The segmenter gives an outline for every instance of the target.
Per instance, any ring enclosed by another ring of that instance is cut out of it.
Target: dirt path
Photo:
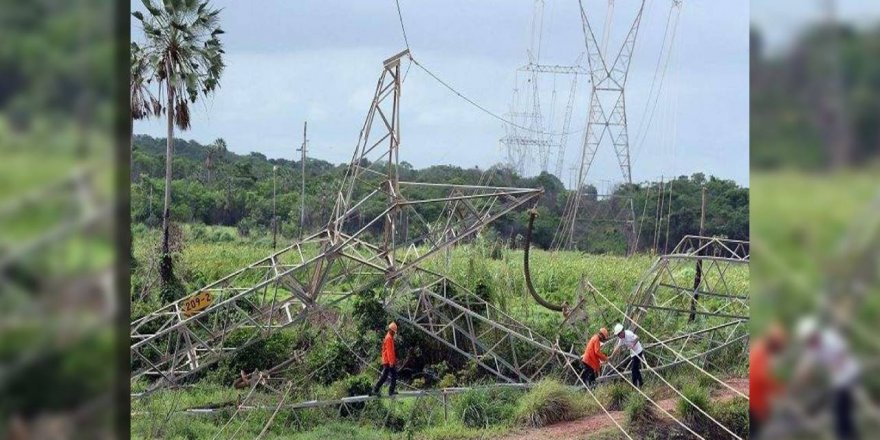
[[[572,421],[559,423],[541,428],[524,430],[507,436],[501,440],[583,440],[587,434],[616,427],[604,412]],[[729,379],[725,382],[735,389],[747,395],[749,390],[749,383],[748,378]],[[717,401],[726,401],[737,395],[725,387],[712,392],[712,400]],[[678,398],[677,394],[675,397],[657,401],[662,408],[670,412],[674,412]],[[611,416],[622,426],[625,421],[625,411],[610,411]]]

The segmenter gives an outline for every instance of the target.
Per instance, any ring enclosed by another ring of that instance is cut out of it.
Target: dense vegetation
[[[398,356],[401,360],[401,390],[464,386],[485,387],[449,397],[446,408],[436,400],[384,400],[344,410],[335,407],[281,412],[267,431],[268,438],[289,439],[341,438],[346,439],[439,439],[496,438],[509,431],[542,426],[565,420],[603,414],[588,393],[561,385],[550,375],[531,391],[486,387],[497,382],[492,375],[403,323],[398,341]],[[376,378],[383,327],[389,318],[379,301],[381,292],[368,291],[338,306],[339,322],[311,322],[275,333],[241,353],[210,368],[193,387],[161,391],[147,399],[133,401],[132,436],[136,438],[195,438],[226,437],[236,430],[239,437],[255,437],[267,423],[270,411],[240,412],[224,433],[220,430],[232,416],[234,407],[210,414],[191,415],[179,410],[235,402],[248,392],[229,386],[240,371],[266,370],[301,351],[306,355],[270,384],[280,388],[288,378],[295,384],[288,403],[364,394]],[[582,347],[584,334],[560,330],[561,315],[538,308],[523,287],[522,250],[499,248],[489,232],[468,245],[455,247],[448,258],[429,259],[427,267],[445,273],[544,336],[559,336],[559,345]],[[629,257],[563,252],[536,251],[531,259],[536,287],[554,301],[571,300],[577,295],[580,278],[586,277],[618,304],[622,303],[654,259],[645,254]],[[183,242],[177,264],[183,283],[194,289],[272,251],[270,237],[241,237],[234,227],[193,225],[181,227]],[[160,240],[160,230],[136,224],[133,231],[135,268],[132,275],[135,316],[156,306],[156,297],[140,298],[151,277],[149,261],[155,258]],[[627,384],[613,383],[595,390],[602,404],[616,410],[626,410],[634,392]],[[687,368],[678,368],[663,375],[679,388],[699,386],[708,391],[716,384],[701,381]],[[646,392],[655,399],[676,398],[660,381],[648,377]],[[742,377],[746,367],[737,362],[718,375]],[[270,405],[278,399],[260,388],[252,400]],[[731,412],[739,415],[737,431],[745,430],[745,405],[740,405]],[[611,308],[593,307],[595,315],[614,314]],[[712,411],[727,411],[727,404],[712,402]],[[637,429],[645,419],[636,417],[626,429]],[[747,285],[747,273],[730,279]],[[619,431],[612,431],[607,438],[619,438]],[[142,381],[134,385],[135,392],[146,384]],[[661,425],[672,433],[676,426]]]
[[[273,167],[277,166],[277,209],[279,235],[290,238],[299,236],[301,163],[282,159],[270,159],[258,152],[240,155],[227,151],[222,140],[207,147],[194,141],[175,140],[171,215],[176,222],[234,226],[244,235],[272,230]],[[671,248],[684,235],[697,233],[699,229],[701,187],[705,185],[708,196],[706,234],[741,239],[748,238],[748,189],[739,187],[735,182],[697,175],[681,176],[671,181],[618,186],[614,194],[632,198],[639,231],[639,250]],[[545,194],[540,203],[534,234],[534,244],[541,248],[549,248],[564,211],[569,192],[556,177],[547,173],[527,179],[501,167],[490,170],[443,165],[418,170],[402,161],[399,171],[402,180],[439,183],[487,185],[544,188]],[[131,197],[132,221],[152,226],[159,223],[164,170],[164,140],[138,134],[134,139]],[[346,166],[310,158],[306,163],[305,230],[314,230],[328,221],[334,195]],[[578,248],[587,252],[622,254],[626,252],[626,239],[620,228],[620,222],[595,221],[577,232]],[[587,203],[599,220],[612,218],[626,208],[617,196],[599,200],[593,187],[585,189]],[[492,226],[499,239],[511,244],[526,231],[525,213],[520,212],[501,219]],[[364,206],[360,215],[369,219],[381,211],[382,206]]]
[[[880,152],[880,86],[880,26],[865,27],[842,24],[837,26],[813,26],[797,37],[791,46],[778,51],[767,50],[762,31],[753,28],[751,36],[751,94],[750,157],[752,167],[764,168],[793,167],[810,170],[821,170],[832,164],[854,166],[866,163],[866,159],[875,159]]]

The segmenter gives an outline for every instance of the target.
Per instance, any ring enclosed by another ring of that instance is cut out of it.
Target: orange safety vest
[[[397,360],[396,355],[394,341],[392,334],[388,332],[385,337],[383,342],[382,351],[382,365],[394,366]]]
[[[750,411],[753,415],[761,420],[765,420],[769,417],[771,409],[771,401],[780,390],[781,386],[772,373],[769,359],[770,355],[766,345],[766,341],[759,340],[751,347],[749,363],[749,376],[750,382],[749,401]]]
[[[608,359],[606,355],[601,352],[601,344],[598,333],[591,337],[586,346],[582,359],[583,362],[593,368],[594,371],[598,373],[600,370],[600,361],[607,361]]]

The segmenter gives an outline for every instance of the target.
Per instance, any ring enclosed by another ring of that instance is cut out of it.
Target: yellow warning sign
[[[203,291],[183,300],[182,311],[184,316],[188,318],[196,314],[210,306],[212,303],[213,297],[209,292]]]

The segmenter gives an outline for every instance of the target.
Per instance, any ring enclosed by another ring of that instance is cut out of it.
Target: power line
[[[402,16],[399,0],[395,0],[398,15],[403,37],[405,42],[406,47],[409,51],[410,48],[404,23]]]
[[[408,40],[405,25],[400,6],[399,0],[395,0],[400,26],[407,50],[411,51],[409,57],[412,63],[420,68],[431,77],[456,95],[478,109],[498,120],[512,127],[530,132],[544,135],[555,136],[566,135],[583,132],[585,129],[557,133],[529,128],[515,123],[501,116],[467,97],[417,61],[412,55],[412,50]],[[408,74],[409,66],[406,70]]]
[[[642,326],[637,322],[627,316],[625,312],[621,309],[591,284],[588,280],[586,284],[588,288],[597,294],[615,310],[623,316],[624,320],[628,320],[643,332],[649,336],[662,346],[690,365],[717,383],[727,388],[744,399],[749,400],[749,396],[734,388],[696,364],[681,353],[668,345]]]
[[[631,440],[634,440],[631,436],[617,421],[610,413],[606,408],[599,400],[592,391],[590,387],[586,384],[571,364],[572,363],[567,363],[568,367],[575,373],[575,376],[582,385],[584,387],[595,402],[603,411],[614,424],[622,433],[626,437]]]
[[[667,416],[679,425],[701,440],[705,440],[704,436],[701,436],[691,428],[675,417],[671,413],[665,409],[654,400],[650,398],[647,394],[623,375],[610,361],[607,365],[622,379],[631,386],[649,402],[652,404]]]
[[[493,112],[465,95],[457,90],[423,65],[410,55],[410,58],[415,65],[421,69],[432,78],[460,98],[490,116],[504,123],[516,128],[529,132],[553,136],[566,135],[583,132],[584,129],[575,130],[567,132],[547,132],[526,127],[515,123]]]
[[[649,365],[645,359],[646,368],[653,373],[673,391],[685,401],[715,424],[738,440],[742,440],[742,437],[739,436],[715,418],[713,417],[679,390],[676,388],[658,372]]]
[[[634,138],[636,144],[635,146],[634,159],[637,160],[641,152],[654,118],[662,91],[666,76],[675,47],[674,46],[676,39],[681,12],[681,3],[674,2],[667,18],[666,28],[664,32],[663,43],[657,62],[651,85],[639,125]],[[659,72],[660,80],[657,86],[657,92],[652,103],[651,97],[653,93]],[[669,28],[672,22],[672,31],[668,47],[666,45]],[[666,60],[662,60],[664,47],[666,50]],[[673,10],[677,9],[677,13],[673,22]],[[647,123],[645,118],[647,115]]]

